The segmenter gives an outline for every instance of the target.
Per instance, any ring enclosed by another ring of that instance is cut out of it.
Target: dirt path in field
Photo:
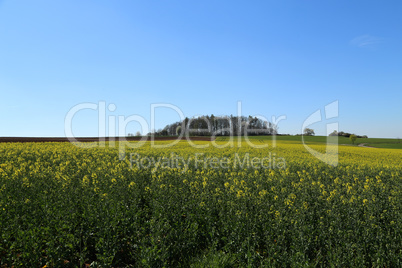
[[[68,142],[72,141],[83,142],[88,142],[111,141],[139,141],[143,138],[146,138],[143,140],[150,141],[151,139],[150,135],[146,137],[88,137],[81,137],[73,138],[76,140],[72,140],[72,138],[62,137],[0,137],[0,143],[9,142],[9,143],[22,142]],[[203,137],[188,137],[192,141],[210,141],[215,140],[211,137]],[[161,141],[176,140],[179,138],[177,137],[153,137],[153,140],[157,141]],[[183,137],[179,140],[186,140],[186,137]]]
[[[360,147],[371,148],[375,148],[377,147],[367,146],[365,145],[368,143],[361,143],[357,145]]]
[[[376,148],[378,147],[366,146],[367,143],[361,143],[357,145],[358,147],[371,148]],[[355,146],[352,144],[340,144],[338,145],[347,146]]]

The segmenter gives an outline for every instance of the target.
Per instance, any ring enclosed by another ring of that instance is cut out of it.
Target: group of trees
[[[358,137],[359,138],[368,138],[367,135],[363,135],[363,136],[353,134],[344,132],[343,131],[339,132],[338,133],[335,129],[329,136],[338,136],[347,137],[351,140],[352,144],[356,144],[355,143]],[[314,130],[309,128],[305,128],[303,131],[303,135],[308,136],[314,136],[315,134]]]
[[[221,136],[238,135],[242,136],[246,134],[249,135],[278,135],[278,127],[274,124],[256,117],[248,116],[214,116],[213,113],[210,117],[209,115],[196,117],[190,119],[186,117],[183,121],[176,122],[165,126],[164,128],[157,131],[153,131],[146,135],[163,136],[176,136],[182,134],[187,134],[193,136],[212,136],[210,135]],[[357,135],[341,131],[339,132],[335,130],[328,136],[340,136],[350,138],[353,144],[357,138],[368,138],[367,135]],[[315,134],[314,129],[309,128],[305,128],[302,135],[309,136],[314,136]],[[141,136],[141,134],[138,130],[135,135],[130,133],[127,136]]]
[[[129,134],[126,136],[131,137],[137,136],[137,137],[141,136],[141,132],[139,131],[137,131],[135,135],[131,133],[127,133]]]
[[[368,138],[368,136],[366,135],[357,135],[341,131],[339,132],[335,130],[333,132],[328,135],[331,136],[340,136],[349,138],[352,136],[354,137],[351,137],[355,140],[357,138]],[[303,135],[308,136],[314,136],[315,134],[314,130],[309,128],[305,128],[303,131]]]
[[[351,140],[352,144],[356,144],[355,143],[358,137],[359,138],[368,138],[368,136],[366,135],[357,135],[349,133],[348,133],[341,131],[342,132],[338,132],[335,130],[330,134],[328,135],[331,136],[340,136],[349,138]]]
[[[345,132],[342,131],[338,132],[335,130],[330,134],[328,135],[331,136],[340,136],[349,138],[351,135],[355,135],[356,138],[368,138],[368,136],[366,135],[357,135]]]
[[[153,133],[149,133],[149,135],[164,136],[169,136],[180,135],[180,133],[197,136],[209,136],[214,135],[218,136],[241,135],[272,135],[277,134],[278,127],[270,122],[269,122],[256,117],[248,116],[250,117],[240,116],[221,116],[208,115],[188,119],[190,118],[186,118],[182,121],[167,125],[164,128]]]

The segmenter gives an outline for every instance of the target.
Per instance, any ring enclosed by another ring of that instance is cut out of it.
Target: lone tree
[[[139,131],[137,131],[136,134],[137,137],[141,136],[141,132]]]
[[[305,128],[304,131],[304,135],[309,136],[314,136],[315,134],[314,130],[309,128]]]
[[[354,144],[355,144],[356,139],[357,139],[356,135],[352,134],[353,135],[349,135],[351,136],[349,137],[353,145]]]

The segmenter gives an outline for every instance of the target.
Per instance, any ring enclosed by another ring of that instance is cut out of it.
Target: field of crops
[[[195,148],[184,140],[169,148],[152,148],[149,142],[138,148],[127,148],[125,160],[120,160],[118,146],[108,147],[81,148],[69,143],[0,143],[0,253],[1,267],[82,267],[86,265],[93,267],[209,267],[245,267],[327,266],[354,267],[358,266],[391,267],[402,267],[402,151],[395,149],[379,149],[339,146],[339,164],[335,167],[329,166],[308,153],[302,144],[292,141],[277,141],[274,148],[270,140],[254,139],[254,143],[259,145],[268,144],[268,148],[256,149],[244,142],[239,146],[217,148],[205,141],[192,142],[206,148]],[[313,149],[325,152],[325,144],[309,144]],[[158,141],[156,145],[166,145],[169,141]],[[228,141],[222,140],[215,143],[223,146]]]

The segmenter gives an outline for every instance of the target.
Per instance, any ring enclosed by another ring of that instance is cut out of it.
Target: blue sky
[[[339,101],[339,116],[329,122],[339,122],[339,130],[376,137],[402,137],[402,2],[396,1],[212,1],[0,1],[0,136],[65,136],[65,118],[71,108],[81,103],[114,104],[116,109],[106,113],[111,117],[139,115],[150,124],[150,106],[154,103],[168,103],[180,108],[184,115],[190,117],[201,114],[236,115],[238,101],[242,103],[242,115],[261,115],[269,119],[273,116],[287,115],[279,124],[279,132],[293,134],[300,133],[304,121],[315,111],[334,101]],[[74,115],[72,129],[75,136],[98,136],[98,111],[86,109]],[[173,109],[160,108],[155,110],[156,129],[180,119]],[[317,134],[326,135],[325,121],[311,126]],[[139,123],[131,122],[124,131],[133,133],[140,129]]]

